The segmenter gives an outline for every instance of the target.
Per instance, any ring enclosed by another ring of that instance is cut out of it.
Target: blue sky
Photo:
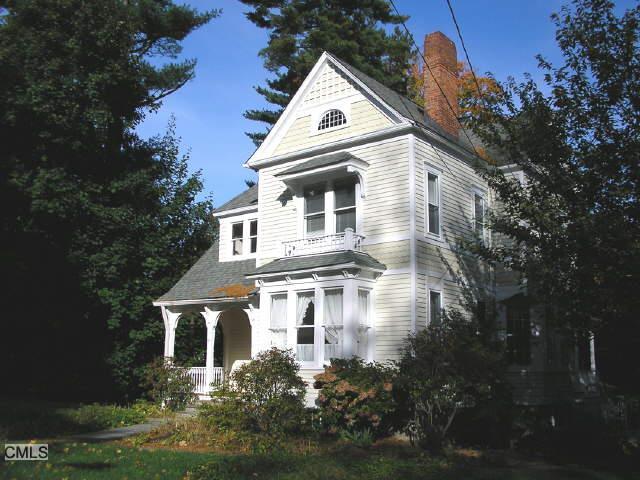
[[[266,105],[252,87],[262,84],[267,74],[257,53],[267,42],[267,33],[247,21],[243,13],[247,8],[237,0],[209,1],[184,0],[198,9],[222,8],[223,14],[188,37],[184,42],[183,57],[197,58],[196,78],[166,100],[158,113],[149,114],[137,131],[145,137],[164,132],[170,115],[175,116],[183,150],[190,151],[190,169],[202,171],[205,186],[203,196],[212,195],[215,206],[220,205],[245,189],[244,179],[256,179],[255,173],[241,166],[254,150],[253,142],[243,133],[263,126],[243,118],[242,111]],[[451,0],[475,69],[479,72],[492,71],[499,80],[511,75],[520,78],[524,72],[531,72],[538,78],[535,54],[541,53],[551,60],[557,60],[559,56],[554,37],[554,27],[549,17],[552,12],[558,11],[562,3],[558,0]],[[460,59],[463,54],[445,0],[396,0],[397,9],[411,17],[407,24],[420,46],[425,34],[439,29],[456,42]]]

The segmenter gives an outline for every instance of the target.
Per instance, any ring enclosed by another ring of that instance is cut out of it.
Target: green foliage
[[[222,402],[230,402],[234,405],[238,406],[245,416],[246,425],[255,430],[274,434],[299,430],[304,424],[305,417],[304,404],[306,385],[299,375],[299,366],[291,352],[287,350],[280,350],[274,347],[269,350],[261,352],[251,361],[241,366],[231,374],[231,378],[225,389],[217,392]]]
[[[340,430],[340,439],[361,448],[368,448],[372,446],[374,442],[374,436],[368,428],[364,430],[356,430],[352,431],[348,430]]]
[[[575,0],[552,17],[556,27],[556,39],[562,55],[561,63],[556,67],[542,57],[538,58],[544,81],[541,87],[528,75],[521,84],[512,79],[500,85],[499,91],[482,99],[472,96],[467,99],[476,113],[470,119],[472,127],[492,152],[524,170],[526,182],[522,185],[500,169],[479,167],[489,184],[499,195],[504,207],[492,214],[491,230],[514,240],[510,244],[474,249],[481,255],[523,275],[527,280],[529,295],[550,307],[555,324],[581,334],[597,331],[611,324],[622,338],[636,320],[640,305],[636,287],[640,282],[640,198],[638,194],[640,146],[640,85],[640,6],[634,5],[618,14],[618,7],[609,0]],[[627,357],[617,368],[639,363]],[[640,371],[633,372],[637,386]]]
[[[325,368],[325,372],[315,376],[314,387],[320,389],[316,403],[319,408],[323,426],[331,433],[347,432],[354,438],[368,435],[375,439],[390,435],[394,431],[396,419],[396,407],[392,393],[395,375],[395,369],[376,363],[365,363],[360,357],[351,359],[331,359],[331,365]]]
[[[473,320],[465,318],[460,312],[453,310],[444,313],[440,324],[431,324],[425,329],[409,337],[398,365],[399,371],[394,390],[402,412],[406,415],[405,431],[422,447],[436,452],[441,450],[450,428],[459,411],[485,401],[496,401],[502,397],[506,388],[502,375],[505,367],[499,342],[490,342],[481,331],[481,326]]]
[[[157,404],[171,411],[183,410],[187,405],[195,400],[196,396],[194,393],[194,384],[186,368],[176,366],[168,362],[164,358],[160,357],[147,365],[146,369],[144,381],[149,397]]]
[[[133,131],[147,113],[158,108],[163,98],[184,85],[195,74],[193,60],[177,61],[181,42],[188,34],[214,17],[218,12],[199,13],[189,7],[175,5],[170,0],[146,1],[17,0],[3,3],[0,24],[0,87],[4,93],[0,99],[0,197],[5,207],[0,214],[0,249],[6,276],[12,279],[5,294],[13,300],[6,316],[29,321],[11,322],[0,340],[3,363],[22,366],[23,371],[14,376],[11,369],[4,369],[15,391],[37,387],[50,395],[58,393],[92,396],[136,396],[143,366],[156,355],[164,330],[151,301],[167,290],[210,244],[214,233],[210,218],[211,202],[195,200],[203,187],[199,174],[188,173],[187,157],[181,156],[172,123],[164,136],[143,141]],[[40,302],[31,301],[36,293]]]
[[[388,0],[332,0],[321,2],[306,0],[240,0],[252,9],[245,15],[255,25],[269,32],[268,45],[260,51],[266,68],[272,74],[272,78],[266,81],[267,87],[256,87],[256,91],[269,103],[275,106],[274,110],[269,109],[249,110],[244,113],[246,118],[265,123],[270,127],[274,124],[321,54],[328,51],[400,93],[405,93],[411,52],[410,41],[398,26],[408,18],[395,15]],[[258,146],[267,134],[261,132],[247,134]],[[396,27],[390,32],[389,27]]]

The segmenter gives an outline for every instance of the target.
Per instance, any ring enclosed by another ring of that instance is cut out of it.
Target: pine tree
[[[258,86],[255,90],[276,108],[254,109],[245,112],[244,117],[272,126],[275,122],[319,57],[324,51],[328,51],[398,92],[405,94],[411,53],[410,40],[397,26],[408,17],[395,15],[388,0],[246,0],[240,0],[253,9],[245,15],[251,22],[269,32],[268,45],[260,51],[265,67],[274,76],[266,81],[266,86]],[[267,134],[263,132],[246,133],[256,145],[260,144]]]
[[[109,0],[93,2],[78,0],[8,0],[0,3],[0,153],[0,244],[4,277],[12,279],[4,290],[7,320],[0,347],[6,378],[5,386],[13,382],[13,391],[36,388],[51,395],[58,391],[68,395],[82,391],[87,395],[133,392],[137,385],[134,367],[155,353],[161,344],[162,323],[150,305],[211,241],[210,203],[194,200],[202,186],[198,176],[187,175],[186,160],[177,155],[177,144],[171,129],[167,136],[146,141],[139,139],[134,130],[145,114],[158,108],[164,98],[183,86],[194,76],[195,60],[176,61],[182,39],[217,15],[216,11],[200,13],[190,7],[174,5],[171,0]]]

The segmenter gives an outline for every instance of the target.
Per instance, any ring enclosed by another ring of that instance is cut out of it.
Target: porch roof
[[[218,299],[232,297],[244,297],[254,289],[254,283],[245,278],[245,274],[254,271],[256,263],[255,259],[224,262],[219,262],[219,244],[217,239],[213,244],[170,290],[153,302],[158,303],[185,300]]]
[[[294,273],[298,271],[305,271],[327,267],[337,266],[354,267],[363,267],[381,271],[386,270],[386,266],[369,255],[365,253],[348,250],[344,251],[303,256],[285,257],[275,260],[262,266],[247,274],[247,276],[251,278],[278,273]]]

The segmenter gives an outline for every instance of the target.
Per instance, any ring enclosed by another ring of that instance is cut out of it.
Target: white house
[[[258,183],[216,210],[220,225],[219,238],[176,285],[153,304],[160,306],[166,331],[164,356],[173,357],[175,331],[182,313],[200,311],[207,325],[207,364],[191,370],[202,395],[211,383],[221,381],[234,365],[273,345],[294,349],[304,377],[309,382],[330,358],[357,355],[369,361],[397,360],[406,336],[439,319],[442,309],[469,307],[468,291],[480,310],[497,297],[514,361],[513,373],[532,402],[545,401],[538,393],[551,363],[533,360],[531,351],[545,358],[533,332],[543,326],[530,308],[510,307],[509,299],[525,296],[513,280],[497,281],[494,270],[457,250],[460,237],[492,239],[485,231],[484,212],[494,201],[483,179],[474,172],[474,151],[459,131],[456,117],[432,78],[426,78],[425,110],[327,52],[323,53],[267,137],[244,165],[259,173]],[[425,37],[425,50],[431,69],[452,105],[457,105],[455,75],[457,58],[454,43],[438,31]],[[214,340],[217,324],[224,331],[223,367],[214,367]]]

